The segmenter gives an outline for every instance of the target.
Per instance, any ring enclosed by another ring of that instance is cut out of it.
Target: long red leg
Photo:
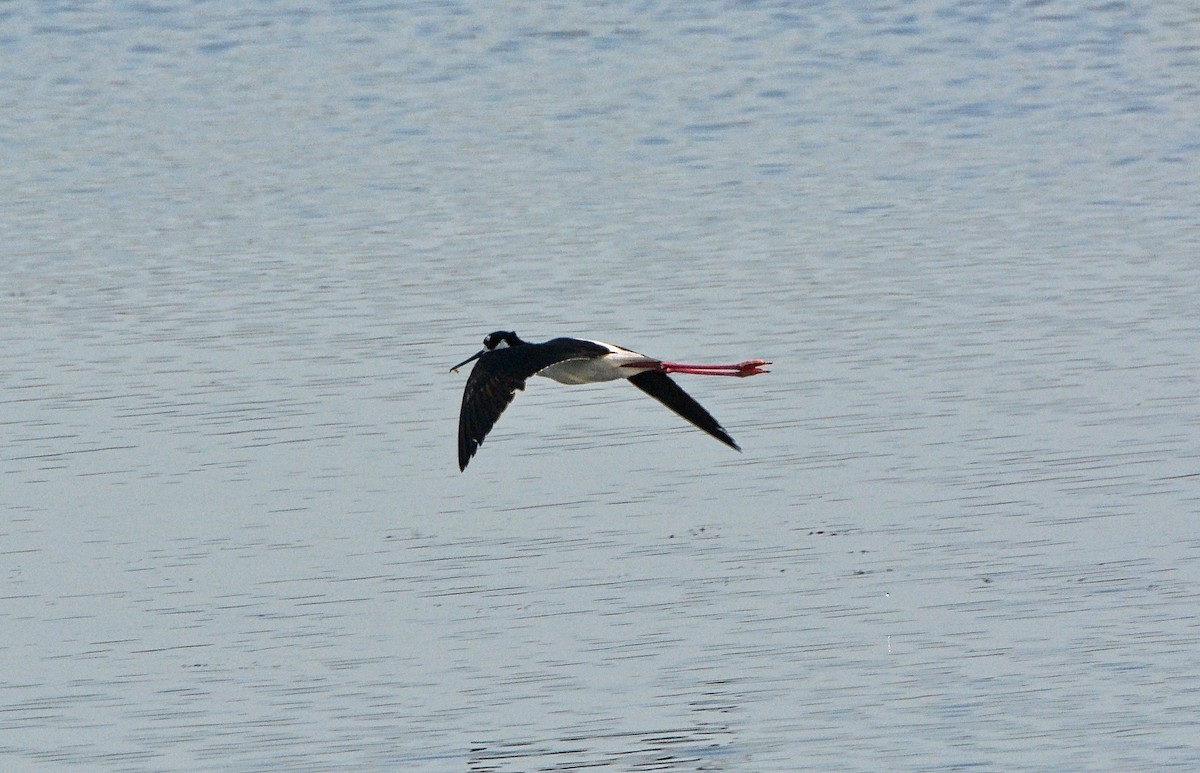
[[[770,361],[757,359],[744,361],[736,364],[720,365],[688,364],[684,363],[662,362],[630,363],[624,367],[640,367],[653,366],[658,372],[667,373],[682,373],[700,375],[709,375],[739,377],[745,377],[769,372],[760,366],[771,365]]]

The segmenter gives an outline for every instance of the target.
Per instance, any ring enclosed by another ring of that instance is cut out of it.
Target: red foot
[[[761,366],[773,364],[769,361],[757,359],[744,361],[737,365],[739,372],[735,374],[739,377],[744,377],[770,372],[759,366]]]

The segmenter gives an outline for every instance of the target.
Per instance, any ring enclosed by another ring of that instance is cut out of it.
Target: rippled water
[[[920,2],[865,11],[841,4],[587,4],[502,10],[482,3],[207,4],[24,4],[0,9],[3,272],[0,277],[0,766],[7,770],[1017,770],[1190,770],[1199,768],[1200,390],[1199,15],[1188,3],[998,6]],[[464,475],[456,470],[454,431],[464,375],[445,372],[499,327],[536,339],[581,334],[679,360],[774,359],[771,376],[684,382],[746,449],[739,456],[622,384],[567,388],[541,380],[519,395]]]

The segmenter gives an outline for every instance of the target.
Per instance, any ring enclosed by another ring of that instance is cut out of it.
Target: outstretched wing
[[[523,389],[526,380],[546,367],[572,357],[560,351],[549,350],[539,346],[518,346],[487,351],[480,356],[465,385],[460,413],[458,436],[458,458],[460,471],[464,470],[498,419],[514,398],[516,390]]]
[[[655,371],[644,371],[627,378],[631,383],[704,431],[736,450],[741,450],[734,440],[721,426],[718,421],[666,374]]]

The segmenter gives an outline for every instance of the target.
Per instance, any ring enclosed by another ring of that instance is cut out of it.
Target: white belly
[[[654,361],[638,353],[616,347],[610,344],[604,344],[613,350],[611,353],[597,358],[576,359],[556,363],[538,372],[537,375],[549,378],[563,384],[576,385],[608,381],[631,376],[639,372],[652,369],[653,365],[642,367],[624,367],[632,363],[653,363]]]

